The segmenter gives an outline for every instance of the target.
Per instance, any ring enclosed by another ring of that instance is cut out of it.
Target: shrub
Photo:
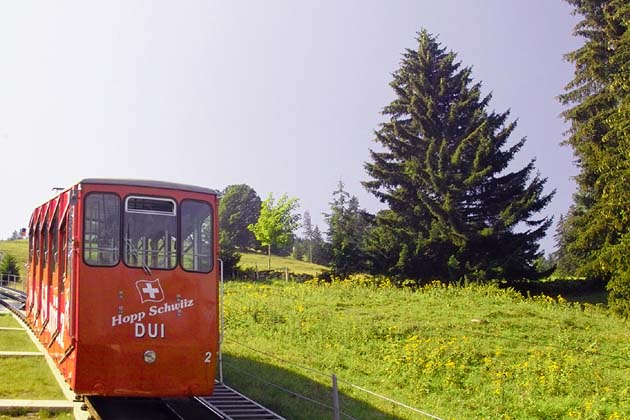
[[[12,255],[7,253],[0,264],[0,274],[6,275],[10,275],[19,276],[19,270],[17,264],[17,260]]]

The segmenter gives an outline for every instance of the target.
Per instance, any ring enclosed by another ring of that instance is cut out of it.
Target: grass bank
[[[376,288],[343,283],[327,285],[273,283],[264,285],[230,281],[226,286],[225,306],[226,326],[226,382],[270,405],[289,418],[318,419],[331,416],[327,409],[285,393],[281,387],[330,406],[330,374],[335,373],[341,380],[385,395],[444,419],[630,419],[630,327],[627,322],[610,317],[604,308],[588,305],[582,306],[546,297],[525,298],[513,291],[488,286],[464,288],[430,285],[417,292],[390,288]],[[412,419],[424,417],[367,394],[341,381],[342,411],[357,419]]]
[[[316,275],[325,271],[329,271],[327,267],[287,257],[281,257],[272,255],[271,260],[271,270],[283,271],[286,267],[291,273]],[[238,266],[242,269],[250,269],[267,270],[268,264],[268,257],[266,254],[258,253],[243,253]]]

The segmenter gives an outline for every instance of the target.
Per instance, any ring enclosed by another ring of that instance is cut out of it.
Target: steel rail
[[[26,322],[26,318],[24,314],[21,309],[10,303],[6,300],[12,300],[20,303],[25,306],[26,304],[26,295],[25,293],[8,287],[0,286],[0,304],[4,306],[18,317],[23,321]]]

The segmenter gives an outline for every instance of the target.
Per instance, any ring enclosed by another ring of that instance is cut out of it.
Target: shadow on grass
[[[566,300],[573,302],[593,304],[607,304],[608,293],[603,282],[591,279],[556,279],[545,281],[531,281],[519,282],[510,286],[524,295],[546,295],[552,297],[562,296]]]
[[[333,419],[333,413],[332,384],[325,385],[310,378],[289,370],[252,359],[232,355],[228,353],[223,356],[224,383],[287,419],[301,419],[310,420]],[[353,396],[353,388],[343,383],[339,383],[339,402],[341,413],[341,419],[355,419],[400,420],[418,418],[409,411],[388,402],[380,405],[386,408],[388,412],[383,411]],[[313,401],[298,397],[296,394],[303,396]],[[375,398],[356,390],[371,399]],[[325,377],[321,375],[321,380],[326,381]]]

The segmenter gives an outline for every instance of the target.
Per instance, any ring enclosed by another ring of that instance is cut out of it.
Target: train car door
[[[47,214],[46,222],[45,250],[43,258],[42,295],[42,306],[41,329],[39,332],[40,341],[47,346],[51,336],[51,322],[52,302],[54,297],[52,283],[53,266],[54,236],[57,229],[56,223],[57,219],[57,208],[58,200],[54,199],[50,202]]]
[[[49,299],[49,321],[47,331],[50,335],[48,339],[47,344],[50,353],[54,360],[58,360],[61,348],[58,344],[57,340],[61,331],[61,318],[63,278],[62,266],[63,256],[63,235],[65,228],[64,218],[65,216],[65,195],[60,195],[58,199],[56,208],[51,225],[51,257],[50,261],[51,295]]]
[[[30,320],[33,313],[33,309],[35,305],[35,294],[34,294],[36,270],[38,264],[37,259],[38,237],[37,224],[39,216],[39,207],[33,213],[29,225],[29,247],[27,287],[26,289],[27,293],[27,316]]]
[[[44,307],[43,303],[42,286],[44,275],[45,256],[47,252],[47,237],[48,239],[46,217],[47,219],[48,202],[47,204],[42,205],[37,226],[37,236],[38,240],[36,252],[37,265],[35,270],[34,283],[34,307],[33,326],[36,331],[40,328],[43,322],[43,316],[42,312]]]

